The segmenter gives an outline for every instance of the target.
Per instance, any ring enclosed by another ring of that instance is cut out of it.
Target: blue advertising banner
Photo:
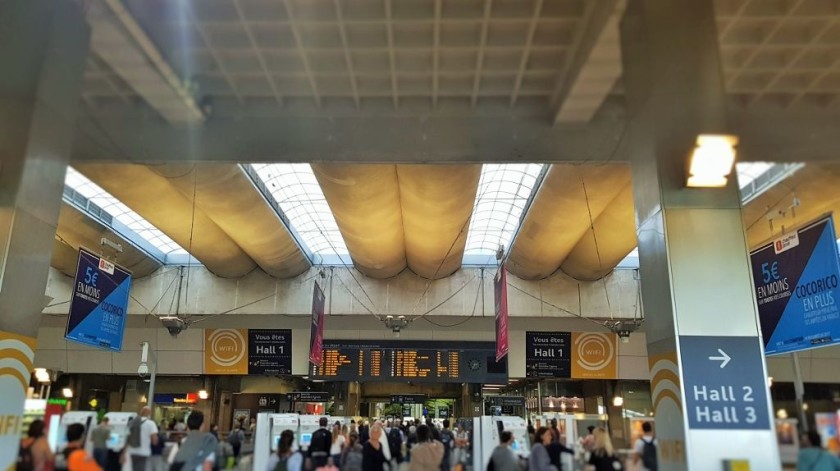
[[[771,426],[767,383],[762,362],[760,343],[758,337],[680,336],[679,340],[689,429],[737,429],[768,430]]]
[[[767,355],[789,353],[840,342],[840,307],[836,302],[840,296],[840,262],[835,231],[831,215],[803,227],[752,252],[751,261],[761,328]]]
[[[82,344],[120,352],[122,345],[132,276],[130,272],[84,249],[80,249],[69,314],[66,327],[65,338]]]

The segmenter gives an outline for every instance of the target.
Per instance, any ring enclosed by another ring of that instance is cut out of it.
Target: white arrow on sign
[[[717,349],[721,356],[712,356],[708,357],[709,360],[716,361],[721,361],[720,368],[724,368],[730,361],[731,357],[725,353],[722,349]]]

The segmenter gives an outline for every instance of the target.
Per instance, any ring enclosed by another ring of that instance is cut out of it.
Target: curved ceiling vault
[[[589,230],[591,223],[597,221],[600,215],[629,183],[631,178],[629,166],[622,164],[592,165],[553,164],[549,170],[528,212],[511,249],[507,267],[510,272],[523,279],[541,279],[549,276],[557,270],[576,249]],[[587,250],[584,242],[575,254],[576,259],[584,259],[583,255]],[[578,262],[573,260],[572,267],[576,269]]]
[[[74,165],[79,171],[144,218],[180,245],[185,248],[210,271],[218,276],[233,278],[243,276],[256,268],[254,261],[213,221],[199,208],[194,208],[192,202],[175,189],[167,178],[162,177],[145,166],[132,164]]]
[[[840,164],[806,164],[803,168],[783,181],[775,185],[751,201],[744,208],[743,213],[749,248],[753,249],[781,235],[783,227],[788,231],[832,211],[836,214],[840,214]],[[799,199],[799,206],[791,210],[794,198]],[[772,214],[772,226],[768,216]]]
[[[367,276],[380,279],[394,276],[406,267],[406,258],[399,187],[395,165],[312,164],[311,166],[335,219],[356,268]]]
[[[141,278],[149,275],[159,268],[161,264],[108,228],[70,204],[63,202],[61,206],[56,233],[56,244],[52,259],[52,266],[71,277],[75,275],[79,247],[84,247],[96,253],[101,245],[101,239],[104,237],[121,244],[123,251],[115,256],[112,260],[116,263],[130,270],[135,278]]]
[[[291,278],[305,272],[311,265],[277,214],[254,186],[252,182],[241,166],[234,164],[203,164],[199,165],[167,164],[148,168],[169,181],[174,188],[185,198],[191,201],[195,198],[196,205],[269,275],[279,278]]]
[[[583,281],[594,281],[602,278],[611,272],[637,245],[634,205],[632,184],[628,183],[593,222],[593,230],[588,230],[569,254],[560,267],[561,271],[575,279]]]
[[[415,273],[424,278],[437,279],[451,275],[461,267],[467,238],[468,229],[481,173],[481,165],[397,165],[405,240],[405,247],[408,266]]]

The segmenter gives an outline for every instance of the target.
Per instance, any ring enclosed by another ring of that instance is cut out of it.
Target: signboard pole
[[[797,352],[793,352],[791,355],[793,365],[795,397],[796,401],[797,412],[800,422],[800,430],[803,432],[809,432],[809,426],[804,408],[804,385],[799,358]]]

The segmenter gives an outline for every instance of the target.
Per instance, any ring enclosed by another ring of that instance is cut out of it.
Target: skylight
[[[65,182],[67,186],[83,196],[109,214],[116,220],[123,224],[130,230],[157,249],[167,258],[172,255],[186,255],[187,251],[170,238],[139,215],[86,177],[71,167],[68,167]]]
[[[743,189],[764,173],[768,171],[775,164],[764,162],[749,162],[747,163],[739,163],[736,165],[736,169],[738,177],[739,188]]]
[[[465,251],[465,259],[486,258],[482,263],[487,264],[493,263],[493,257],[500,246],[507,249],[518,226],[524,209],[530,197],[544,164],[484,164],[482,170],[478,190],[470,224]]]
[[[293,232],[297,235],[299,241],[313,254],[322,258],[337,258],[346,263],[350,263],[348,251],[331,210],[309,164],[256,164],[252,166],[257,174],[291,223]]]

